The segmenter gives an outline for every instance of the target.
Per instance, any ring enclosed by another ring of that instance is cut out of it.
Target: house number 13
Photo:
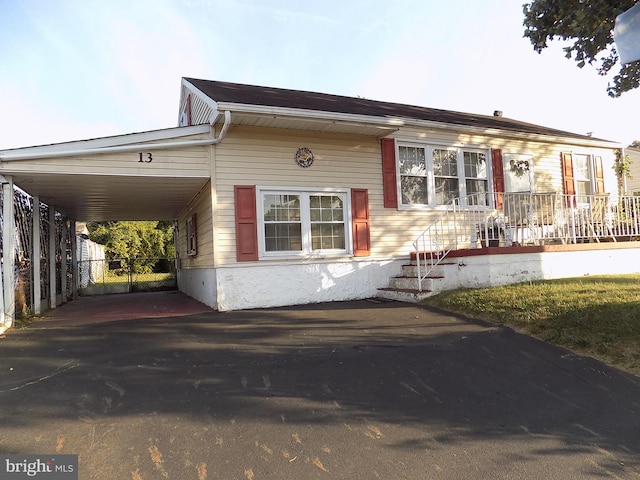
[[[150,152],[147,153],[139,152],[139,163],[149,163],[153,161],[152,153]],[[146,158],[145,156],[146,154]]]

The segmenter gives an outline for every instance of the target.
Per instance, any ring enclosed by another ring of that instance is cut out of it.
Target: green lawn
[[[135,273],[133,276],[133,281],[139,283],[144,283],[148,282],[150,283],[167,281],[175,278],[175,274],[169,273]],[[130,275],[126,274],[117,275],[112,273],[108,273],[104,277],[104,281],[100,278],[95,284],[100,284],[102,283],[111,285],[118,284],[128,284]]]
[[[508,326],[551,343],[563,346],[577,353],[592,356],[624,370],[640,375],[640,275],[594,276],[556,280],[537,281],[508,286],[448,292],[427,299],[422,303],[494,323]]]

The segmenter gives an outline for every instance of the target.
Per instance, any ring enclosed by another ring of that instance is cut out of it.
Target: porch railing
[[[583,195],[568,195],[556,193],[505,193],[487,192],[454,199],[434,222],[417,237],[413,244],[416,254],[418,282],[420,291],[424,281],[438,264],[453,250],[468,248],[526,245],[538,245],[548,243],[569,243],[629,240],[640,236],[640,197],[609,194]]]

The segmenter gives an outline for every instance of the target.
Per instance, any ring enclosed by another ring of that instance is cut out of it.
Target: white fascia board
[[[209,124],[204,124],[187,127],[180,127],[129,134],[117,136],[67,142],[41,146],[25,147],[14,149],[0,150],[0,161],[9,161],[14,159],[55,157],[60,156],[72,156],[75,152],[82,153],[93,149],[97,154],[100,149],[116,151],[120,147],[123,151],[130,147],[139,146],[148,142],[154,142],[202,134],[210,134],[211,128]],[[148,144],[147,148],[153,148],[154,144]],[[158,146],[167,144],[163,143]]]
[[[233,112],[298,118],[318,121],[356,123],[354,124],[375,125],[396,130],[406,126],[427,129],[453,131],[457,133],[478,134],[491,136],[506,137],[545,143],[554,143],[582,145],[592,147],[619,148],[622,144],[604,140],[592,139],[584,139],[567,136],[557,136],[537,134],[494,128],[486,128],[432,121],[397,117],[385,117],[349,114],[303,109],[241,104],[225,102],[219,102],[218,107],[222,110],[229,110]]]

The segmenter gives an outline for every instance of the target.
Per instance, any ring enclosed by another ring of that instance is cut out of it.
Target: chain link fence
[[[165,290],[177,289],[175,258],[140,258],[130,259],[122,258],[118,259],[84,260],[78,262],[78,288],[81,295],[94,295],[114,293],[122,293]]]

